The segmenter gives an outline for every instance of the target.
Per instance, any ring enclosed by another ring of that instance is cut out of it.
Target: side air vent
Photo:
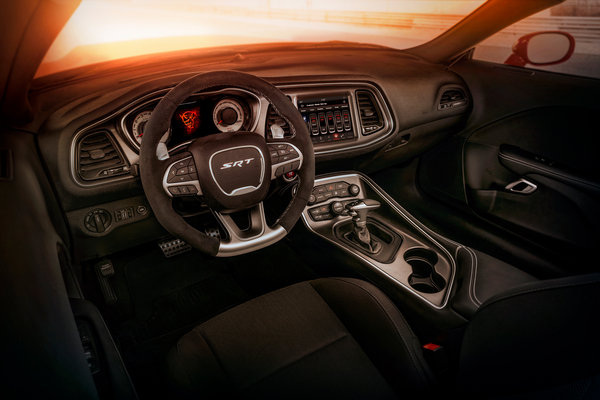
[[[268,139],[277,138],[281,138],[281,131],[275,128],[275,137],[271,127],[276,124],[283,130],[283,137],[290,137],[290,128],[287,122],[282,117],[277,114],[271,105],[269,105],[267,113],[266,124],[266,134]]]
[[[367,91],[357,91],[356,94],[362,126],[362,131],[363,135],[369,135],[383,129],[384,125],[381,114],[381,112],[372,93]]]
[[[84,136],[79,140],[77,155],[78,155],[77,172],[82,179],[88,181],[123,175],[129,173],[129,167],[107,131],[97,131]]]
[[[438,110],[442,110],[450,108],[458,107],[463,106],[467,104],[466,96],[464,91],[458,88],[453,88],[451,89],[447,89],[443,92],[438,105]]]

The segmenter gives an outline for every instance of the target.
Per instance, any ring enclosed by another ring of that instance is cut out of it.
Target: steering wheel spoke
[[[248,209],[249,226],[242,230],[229,214],[213,211],[214,215],[221,223],[228,235],[228,241],[221,241],[217,256],[227,257],[242,254],[263,248],[278,241],[287,234],[287,231],[280,226],[269,227],[266,221],[263,202],[260,203]]]
[[[278,142],[274,143],[268,143],[271,161],[271,179],[275,179],[278,177],[283,175],[288,172],[298,170],[302,167],[304,158],[302,153],[297,146],[289,142]]]
[[[190,153],[185,153],[182,158],[175,161],[169,158],[168,162],[164,162],[164,173],[162,183],[164,189],[168,196],[175,197],[202,195],[202,189],[201,189],[193,157]]]

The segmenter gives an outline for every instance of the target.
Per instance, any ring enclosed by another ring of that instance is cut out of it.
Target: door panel
[[[592,255],[600,240],[600,163],[598,118],[599,112],[600,81],[596,80],[538,71],[531,71],[489,63],[465,60],[453,68],[467,82],[473,98],[473,110],[465,130],[454,139],[422,158],[419,173],[419,185],[429,194],[447,203],[452,202],[475,213],[478,217],[517,237],[524,238],[551,256],[558,251],[566,259],[583,262]],[[456,179],[439,180],[441,170],[446,176],[451,170],[462,177],[458,188]],[[456,195],[461,192],[465,194],[461,199]],[[459,159],[462,165],[452,161]]]

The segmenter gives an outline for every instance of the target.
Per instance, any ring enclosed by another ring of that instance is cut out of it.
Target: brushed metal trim
[[[258,232],[250,236],[244,236],[229,216],[218,212],[213,211],[213,213],[227,231],[229,235],[229,240],[225,241],[221,240],[216,257],[229,257],[243,254],[263,248],[275,243],[287,235],[288,232],[279,224],[269,227],[266,222],[263,201],[249,211],[258,214],[258,221],[260,225],[251,229]]]

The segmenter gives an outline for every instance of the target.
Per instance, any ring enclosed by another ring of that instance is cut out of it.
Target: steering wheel
[[[140,150],[140,172],[143,188],[150,205],[159,223],[168,231],[206,254],[222,257],[240,255],[263,248],[280,240],[288,233],[297,221],[307,203],[313,187],[315,170],[313,146],[306,124],[292,102],[278,89],[269,83],[255,76],[235,71],[215,71],[194,76],[180,83],[166,94],[156,106],[146,127]],[[170,127],[171,119],[177,107],[190,96],[196,93],[223,87],[241,88],[251,92],[270,103],[274,111],[289,124],[291,137],[266,141],[262,135],[252,132],[234,132],[220,133],[195,139],[190,143],[185,152],[170,157],[161,138]],[[192,227],[172,207],[172,197],[191,195],[203,196],[211,210],[227,233],[227,237],[222,239],[213,237]],[[263,201],[268,193],[271,181],[291,170],[298,170],[298,183],[295,194],[283,213],[271,227],[267,225]],[[248,210],[250,225],[248,229],[241,230],[229,214],[240,210]]]

